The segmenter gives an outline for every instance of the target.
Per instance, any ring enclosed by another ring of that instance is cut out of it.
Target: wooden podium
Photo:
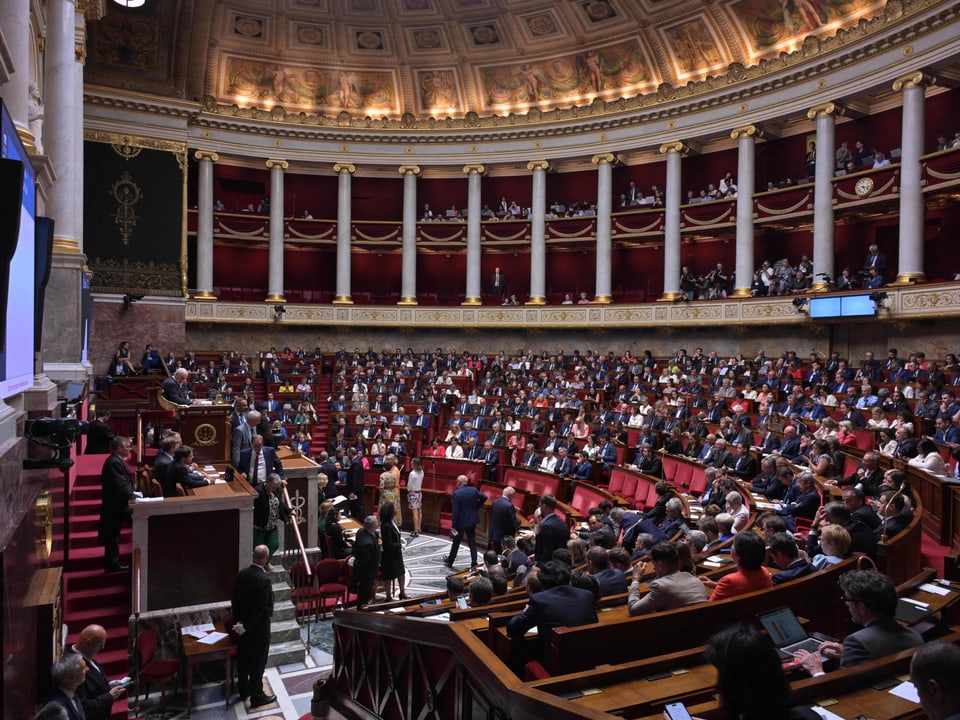
[[[232,481],[189,490],[187,496],[137,502],[133,507],[133,547],[140,550],[141,566],[133,581],[139,585],[142,612],[230,600],[237,571],[250,563],[253,545],[253,510],[255,491],[241,478]]]
[[[231,426],[230,422],[232,407],[226,404],[175,405],[164,398],[161,388],[156,388],[154,397],[157,407],[175,413],[176,422],[184,444],[191,446],[194,451],[194,459],[199,464],[221,464],[230,462]]]

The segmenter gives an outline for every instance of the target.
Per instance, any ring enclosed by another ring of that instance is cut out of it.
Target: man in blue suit
[[[507,634],[512,638],[521,638],[535,625],[538,629],[538,636],[542,649],[542,662],[549,672],[552,668],[551,645],[551,628],[563,626],[578,626],[597,622],[594,594],[590,591],[570,585],[571,573],[567,566],[557,561],[548,561],[539,566],[539,578],[543,589],[530,596],[528,604],[523,612],[508,621]]]
[[[475,568],[477,564],[476,526],[479,522],[478,509],[486,502],[487,497],[470,484],[469,478],[465,475],[459,475],[457,479],[457,488],[452,495],[452,525],[453,541],[449,556],[444,559],[444,564],[452,569],[457,556],[461,540],[466,536],[471,556],[471,567]]]
[[[87,720],[77,693],[78,688],[84,683],[88,667],[84,658],[76,653],[65,653],[54,664],[51,671],[51,679],[53,687],[48,698],[49,702],[58,704],[66,710],[69,720]]]
[[[282,480],[284,476],[281,462],[277,456],[274,448],[264,445],[263,435],[256,435],[251,440],[252,446],[241,451],[237,471],[245,475],[249,484],[253,486],[263,482],[269,473],[276,473]]]

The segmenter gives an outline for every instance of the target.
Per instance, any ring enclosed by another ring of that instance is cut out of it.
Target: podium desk
[[[229,635],[212,644],[206,644],[191,636],[181,635],[186,666],[187,690],[187,716],[190,716],[192,704],[193,669],[195,665],[208,662],[224,661],[225,667],[224,691],[225,695],[225,709],[229,708],[232,686],[233,675],[232,666],[233,642]],[[228,632],[223,624],[218,622],[215,626],[215,631],[222,633]]]
[[[237,571],[250,563],[253,544],[253,506],[256,493],[241,477],[231,482],[190,489],[186,496],[136,502],[133,507],[133,547],[140,550],[141,565],[133,580],[138,585],[142,612],[209,603],[230,601]]]
[[[283,467],[288,492],[292,509],[297,510],[299,514],[298,525],[305,548],[318,548],[318,515],[320,495],[317,483],[319,472],[319,465],[311,459],[288,448],[277,448],[277,456]],[[289,550],[298,548],[291,524],[285,524],[281,537],[282,548]],[[336,477],[329,481],[336,484]]]

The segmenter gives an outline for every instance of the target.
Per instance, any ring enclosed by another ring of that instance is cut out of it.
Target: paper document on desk
[[[228,637],[227,633],[217,632],[215,631],[210,633],[204,637],[198,639],[198,643],[212,645],[227,637]]]
[[[891,694],[917,704],[921,703],[915,686],[910,681],[905,681],[894,687],[889,692]]]
[[[842,717],[822,707],[818,706],[812,706],[810,709],[815,713],[825,720],[845,720]]]
[[[192,637],[199,638],[205,637],[209,632],[213,632],[215,629],[214,623],[207,623],[198,625],[182,627],[181,631],[182,635],[188,635]]]
[[[918,589],[923,591],[941,596],[949,595],[952,591],[952,589],[935,583],[928,583],[921,584]]]

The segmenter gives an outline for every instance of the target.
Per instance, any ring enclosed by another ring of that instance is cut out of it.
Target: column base
[[[827,282],[821,281],[817,281],[812,284],[809,290],[810,292],[817,293],[827,292],[831,290]]]
[[[53,245],[53,254],[65,254],[82,255],[82,251],[80,249],[76,239],[67,237],[55,237]]]
[[[890,284],[895,285],[908,285],[927,280],[925,273],[902,273],[897,275],[896,279]]]
[[[194,295],[194,300],[215,300],[218,298],[210,291],[197,291]]]
[[[478,297],[466,297],[461,304],[463,306],[478,306],[482,305],[482,300]]]
[[[416,297],[409,296],[401,297],[397,304],[401,306],[414,306],[418,305],[418,301]]]
[[[352,305],[353,303],[352,297],[348,295],[338,295],[333,299],[333,304]]]
[[[546,299],[541,296],[532,296],[523,304],[528,305],[539,306],[546,305]]]
[[[287,302],[283,294],[268,294],[265,299],[265,302],[272,303],[285,303]]]
[[[613,299],[611,295],[598,295],[590,302],[593,304],[613,304]]]
[[[741,298],[750,297],[750,288],[735,288],[729,296],[731,298]]]
[[[667,291],[669,292],[664,292],[662,296],[656,302],[674,302],[681,298],[681,293],[678,291]]]
[[[20,138],[23,145],[28,154],[37,154],[36,140],[33,134],[27,129],[20,127],[16,128],[17,133]]]

